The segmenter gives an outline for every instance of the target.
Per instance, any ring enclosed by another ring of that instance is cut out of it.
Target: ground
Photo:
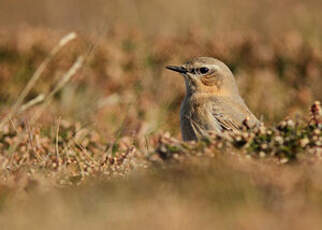
[[[137,1],[132,4],[96,1],[93,5],[72,1],[47,1],[19,4],[9,0],[0,4],[5,13],[0,15],[0,224],[6,229],[130,229],[304,229],[321,229],[322,200],[321,167],[322,141],[321,107],[322,93],[322,40],[320,14],[322,7],[320,1],[285,1],[274,4],[269,0],[239,2],[231,0],[224,3],[209,1]],[[227,140],[214,136],[195,142],[185,143],[181,140],[179,124],[179,108],[185,92],[183,78],[165,69],[165,65],[180,64],[194,56],[212,56],[224,61],[234,73],[242,96],[251,110],[264,123],[257,130],[250,130],[244,125],[241,133]]]

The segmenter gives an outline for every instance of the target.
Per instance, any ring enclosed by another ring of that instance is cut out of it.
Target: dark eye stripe
[[[199,70],[199,71],[201,74],[205,74],[210,70],[206,67],[201,67]]]
[[[209,72],[209,69],[206,67],[202,67],[198,69],[193,68],[192,70],[191,68],[189,72],[193,74],[205,74]]]
[[[198,74],[196,73],[201,74],[205,74],[209,72],[209,69],[206,67],[202,67],[198,69],[192,68],[190,71],[190,73],[194,74]]]

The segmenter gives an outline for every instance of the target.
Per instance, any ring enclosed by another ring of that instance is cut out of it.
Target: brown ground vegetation
[[[225,3],[203,0],[198,3],[178,1],[172,3],[138,1],[132,6],[112,1],[106,3],[98,0],[96,8],[80,2],[76,11],[71,11],[76,1],[57,1],[57,9],[53,8],[53,1],[33,1],[37,7],[6,1],[4,14],[0,14],[0,187],[0,229],[74,229],[103,228],[126,229],[130,228],[181,229],[321,229],[322,186],[320,181],[322,145],[321,105],[322,95],[322,45],[319,15],[320,1],[283,1],[276,3],[266,0],[256,2],[231,0]],[[179,64],[194,56],[214,56],[226,62],[235,74],[242,95],[250,108],[266,125],[250,132],[245,125],[241,134],[227,141],[215,136],[198,142],[185,143],[181,141],[179,125],[179,108],[185,90],[182,78],[164,69],[167,64]],[[23,91],[48,56],[49,61],[38,79],[17,108],[13,109]],[[77,36],[51,57],[50,54],[70,28],[77,28]],[[79,63],[81,67],[68,79],[64,78],[79,56],[83,57]],[[173,10],[179,7],[184,13],[179,17]],[[109,14],[105,12],[113,6],[115,10]],[[94,23],[105,18],[107,23]],[[19,23],[23,15],[26,23]],[[207,19],[201,15],[210,15]]]

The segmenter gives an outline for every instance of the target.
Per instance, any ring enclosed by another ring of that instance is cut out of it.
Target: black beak
[[[167,69],[177,72],[182,73],[186,73],[187,71],[184,67],[180,66],[166,66]]]

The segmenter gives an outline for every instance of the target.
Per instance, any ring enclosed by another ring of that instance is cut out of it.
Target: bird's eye
[[[199,70],[199,71],[201,74],[205,74],[210,70],[206,67],[201,67]]]

